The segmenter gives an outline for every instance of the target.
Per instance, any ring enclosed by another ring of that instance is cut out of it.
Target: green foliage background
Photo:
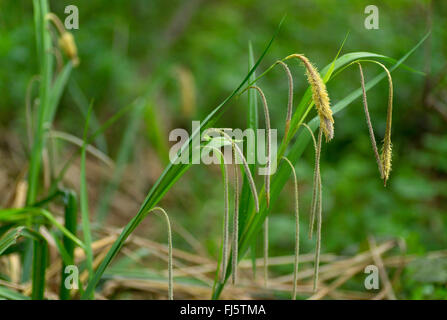
[[[156,146],[168,143],[168,131],[180,126],[190,130],[190,121],[203,119],[239,82],[247,70],[248,41],[252,41],[257,56],[283,16],[287,14],[283,28],[259,70],[263,70],[276,60],[292,53],[303,53],[320,68],[332,60],[348,30],[350,35],[342,51],[371,51],[399,59],[428,31],[427,12],[429,1],[300,1],[286,0],[274,2],[269,0],[193,1],[150,1],[142,0],[50,1],[52,11],[63,18],[65,5],[76,4],[80,12],[80,28],[74,32],[82,64],[71,75],[89,100],[94,99],[96,116],[102,121],[138,97],[146,94],[157,79],[156,74],[170,74],[153,93],[153,111],[158,117],[161,135],[153,138],[149,121],[142,118],[140,132],[147,147],[155,149],[160,159],[165,159],[164,149]],[[393,122],[393,169],[388,186],[384,189],[372,154],[360,98],[335,117],[335,139],[323,148],[322,163],[324,201],[323,252],[352,254],[367,246],[367,235],[374,235],[377,239],[403,238],[410,253],[422,254],[447,247],[447,135],[442,118],[432,109],[425,107],[423,102],[424,76],[400,69],[393,76],[395,92]],[[31,0],[0,1],[0,124],[3,129],[15,131],[26,142],[24,98],[27,84],[37,69]],[[210,179],[208,169],[198,166],[181,179],[184,183],[175,186],[168,194],[179,196],[166,203],[169,212],[204,244],[211,255],[217,255],[222,209],[222,190],[218,172]],[[405,63],[415,69],[429,72],[429,77],[441,74],[446,65],[447,49],[446,30],[447,2],[433,1],[432,34],[424,49],[420,49]],[[446,298],[447,263],[429,267],[441,276],[436,278],[421,275],[421,265],[410,266],[403,274],[399,296],[407,298]],[[271,213],[271,255],[292,254],[294,237],[291,184]],[[287,84],[285,76],[279,68],[259,83],[264,90],[271,106],[272,127],[282,128],[286,110]],[[189,119],[181,113],[179,87],[174,75],[175,66],[185,66],[193,74],[197,91],[197,107]],[[70,95],[65,93],[57,115],[56,126],[79,136],[85,119]],[[368,99],[377,137],[383,137],[385,127],[387,84],[383,82],[368,92]],[[297,167],[300,184],[302,210],[305,222],[309,211],[313,165],[313,151],[309,149]],[[359,86],[358,71],[353,67],[328,85],[331,101],[336,101]],[[223,127],[245,127],[245,97],[235,102],[219,123]],[[365,17],[364,9],[367,4],[376,4],[380,11],[380,30],[366,30],[363,25]],[[115,158],[124,125],[123,121],[107,133],[108,153]],[[291,66],[295,79],[295,93],[298,97],[307,88],[302,68],[292,62]],[[369,80],[380,71],[375,66],[366,66],[365,75]],[[303,253],[314,250],[313,244],[303,237]],[[446,74],[436,90],[445,92]],[[303,235],[308,230],[303,222]]]

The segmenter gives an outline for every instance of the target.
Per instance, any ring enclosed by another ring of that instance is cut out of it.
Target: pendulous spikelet
[[[361,84],[363,97],[363,102],[365,115],[368,128],[371,142],[374,153],[381,177],[383,180],[384,178],[383,167],[377,147],[377,146],[373,129],[370,118],[367,100],[367,99],[364,76],[362,67],[360,63],[358,63],[360,75]]]
[[[239,185],[238,170],[238,166],[236,162],[236,152],[234,149],[233,154],[234,178],[234,204],[233,227],[233,237],[232,248],[233,252],[232,261],[232,283],[235,284],[237,280],[237,276],[238,254],[238,236],[239,228],[238,230],[239,220]]]
[[[287,157],[282,157],[282,159],[286,161],[291,169],[292,173],[293,173],[294,183],[295,208],[295,250],[294,269],[293,286],[292,299],[295,300],[297,291],[297,280],[299,261],[299,235],[300,237],[299,230],[299,203],[298,184],[297,177],[295,169],[293,165]]]
[[[392,148],[391,137],[392,114],[393,94],[393,86],[392,79],[390,73],[386,67],[382,64],[378,63],[385,71],[387,75],[389,86],[389,92],[387,114],[386,127],[384,140],[383,144],[381,157],[383,169],[384,182],[385,187],[389,176],[391,169]]]
[[[209,130],[213,132],[216,132],[220,134],[224,137],[224,139],[231,143],[232,148],[234,153],[237,154],[242,161],[243,167],[244,167],[244,171],[247,177],[249,184],[253,197],[255,205],[255,208],[256,212],[259,212],[259,202],[255,183],[247,162],[244,156],[242,151],[238,146],[224,130],[215,128],[210,128]]]
[[[270,181],[271,163],[272,159],[271,158],[271,144],[270,121],[269,110],[266,98],[262,90],[257,86],[250,86],[249,89],[253,89],[257,90],[259,94],[264,108],[265,122],[266,129],[267,133],[267,144],[266,148],[267,158],[267,173],[265,176],[266,204],[269,209],[270,201]]]
[[[225,162],[224,154],[217,148],[212,146],[205,146],[205,148],[209,148],[215,151],[220,157],[222,171],[224,183],[224,216],[223,229],[222,252],[222,258],[220,274],[220,282],[224,284],[226,274],[228,258],[229,231],[229,186],[228,171],[227,166]]]
[[[384,143],[382,147],[381,159],[384,173],[384,186],[386,186],[387,181],[389,177],[389,175],[391,171],[392,145],[390,139],[390,137],[385,136]]]
[[[76,44],[74,40],[74,38],[72,34],[68,32],[64,32],[59,39],[59,45],[63,51],[73,63],[75,66],[79,65],[79,59],[77,53],[77,49]]]
[[[79,66],[79,57],[78,57],[76,44],[73,36],[70,32],[66,31],[65,28],[60,20],[54,13],[49,13],[46,15],[46,19],[51,21],[56,27],[60,35],[58,42],[60,48],[67,56],[72,62],[74,66]]]
[[[287,75],[289,88],[288,95],[288,102],[286,119],[284,136],[284,140],[288,139],[287,138],[290,127],[290,124],[292,116],[293,98],[293,78],[289,68],[287,64],[280,60],[276,62],[281,65],[286,73]]]
[[[311,203],[310,222],[309,231],[308,235],[309,239],[312,239],[313,230],[316,213],[318,202],[319,189],[319,185],[320,165],[319,164],[321,147],[321,143],[318,144],[316,139],[312,130],[306,123],[300,124],[305,127],[308,131],[313,141],[314,148],[315,152],[315,162],[313,182],[312,202]]]
[[[312,200],[311,207],[311,211],[309,233],[309,239],[312,239],[314,225],[315,223],[315,216],[317,219],[317,233],[316,248],[314,264],[314,274],[313,291],[316,291],[318,282],[319,268],[321,245],[322,212],[322,184],[319,161],[320,162],[322,139],[322,131],[320,127],[317,141],[311,129],[308,125],[303,123],[303,124],[310,133],[313,140],[315,151],[315,159],[314,182]]]
[[[157,210],[162,213],[165,218],[167,226],[168,232],[168,296],[169,300],[173,300],[173,267],[172,260],[173,262],[172,253],[173,249],[172,242],[172,236],[170,220],[168,215],[164,209],[160,207],[155,207],[149,211],[148,214],[152,212]]]
[[[381,176],[384,181],[385,187],[391,171],[392,146],[391,139],[392,111],[393,99],[393,87],[392,78],[390,73],[388,69],[382,63],[372,60],[365,60],[368,62],[372,62],[380,66],[386,73],[388,80],[389,88],[388,103],[387,112],[386,127],[381,154],[379,156],[373,130],[372,127],[368,109],[364,77],[361,65],[359,62],[357,62],[359,67],[361,84],[362,88],[363,96],[363,101],[366,118],[372,145]]]
[[[263,260],[264,266],[264,285],[267,289],[268,285],[268,269],[269,261],[268,263],[269,241],[269,220],[268,215],[265,219],[264,224],[264,236],[263,234],[264,240],[263,238],[264,242],[263,244],[264,248]]]
[[[317,236],[316,249],[314,267],[314,276],[313,289],[314,293],[317,290],[319,274],[320,253],[321,251],[321,241],[322,219],[322,190],[321,175],[319,175],[318,178],[318,194],[319,194],[318,198],[317,213],[318,211],[317,228]],[[321,141],[321,133],[320,131],[319,137],[319,141]]]
[[[284,60],[295,58],[301,60],[306,69],[307,78],[312,90],[312,95],[320,120],[320,126],[322,129],[326,138],[326,141],[330,141],[334,135],[334,121],[331,110],[329,97],[327,91],[326,86],[319,73],[315,66],[302,54],[294,54],[287,56]]]

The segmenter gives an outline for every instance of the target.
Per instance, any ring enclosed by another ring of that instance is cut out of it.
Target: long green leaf
[[[48,109],[46,113],[45,121],[51,124],[52,123],[60,100],[73,68],[73,64],[70,60],[62,70],[57,76],[51,89]]]
[[[0,286],[0,298],[11,300],[30,300],[30,298],[26,296],[8,288]]]
[[[90,218],[88,204],[88,194],[86,176],[86,155],[87,137],[89,125],[89,121],[90,117],[93,107],[93,102],[89,108],[85,123],[85,126],[83,138],[84,142],[81,151],[80,178],[80,202],[81,210],[82,230],[85,244],[86,262],[88,273],[88,279],[90,280],[93,275],[93,254],[91,245],[92,239],[90,224]],[[92,294],[89,298],[93,298]]]
[[[256,167],[257,147],[257,136],[256,131],[258,128],[258,106],[257,102],[258,96],[254,90],[249,90],[247,94],[248,100],[248,128],[253,130],[255,138],[254,148],[249,148],[246,153],[252,152],[251,158],[255,159],[254,163],[249,165],[250,170],[253,176],[255,173]],[[250,191],[248,179],[244,173],[243,179],[243,183],[241,192],[239,212],[244,213],[248,212],[251,205],[253,205],[252,199],[252,195]],[[256,256],[257,242],[256,238],[251,245],[252,268],[254,276],[256,276]],[[249,42],[249,48],[248,71],[252,68],[255,62],[253,50],[251,42]],[[239,214],[239,226],[238,230],[242,231],[246,221],[246,214]],[[250,77],[249,81],[252,82],[256,79],[256,72],[254,72]],[[250,157],[248,153],[246,156]]]
[[[144,218],[144,213],[153,208],[174,183],[178,180],[189,167],[189,164],[176,164],[170,163],[150,191],[136,216],[129,222],[111,248],[97,270],[92,281],[90,281],[86,290],[82,296],[83,300],[91,295],[105,270],[112,260],[117,254],[123,245],[128,237]],[[261,55],[253,67],[235,90],[218,106],[201,122],[201,126],[194,131],[188,141],[181,150],[179,154],[185,150],[191,148],[193,139],[200,137],[200,133],[205,129],[213,125],[221,116],[228,106],[228,102],[237,94],[250,77],[264,57],[274,40],[282,24],[284,18],[279,25],[277,30]]]

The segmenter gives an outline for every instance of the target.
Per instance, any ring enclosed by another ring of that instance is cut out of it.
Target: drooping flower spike
[[[307,78],[312,90],[312,95],[315,106],[320,119],[320,126],[323,131],[326,138],[326,141],[330,141],[334,136],[334,120],[332,115],[332,111],[330,106],[330,102],[325,83],[322,79],[317,69],[304,55],[300,54],[294,54],[287,56],[284,60],[295,58],[299,59],[303,64],[306,69]]]
[[[67,56],[72,62],[74,66],[79,66],[79,57],[78,57],[76,44],[73,36],[70,32],[66,31],[64,26],[58,17],[53,13],[48,13],[45,18],[50,21],[54,24],[60,35],[58,42],[61,49]]]

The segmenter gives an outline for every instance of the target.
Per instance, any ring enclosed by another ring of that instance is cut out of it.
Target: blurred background
[[[95,146],[116,162],[113,170],[91,157],[88,164],[89,192],[94,224],[121,228],[134,216],[145,196],[168,162],[169,132],[176,127],[191,130],[191,120],[201,120],[227,96],[242,80],[248,70],[248,42],[252,42],[255,58],[259,56],[285,13],[286,19],[272,47],[258,69],[258,73],[279,59],[293,53],[304,53],[320,70],[334,58],[348,32],[348,37],[341,53],[368,51],[400,59],[431,29],[431,36],[405,63],[412,68],[425,72],[425,76],[400,68],[392,74],[394,83],[393,142],[393,170],[386,189],[380,178],[371,148],[360,98],[335,116],[335,139],[323,147],[321,168],[324,190],[324,212],[322,252],[343,255],[352,255],[368,248],[368,235],[380,242],[389,239],[400,239],[400,250],[420,256],[447,248],[447,62],[447,2],[403,0],[389,1],[309,1],[229,0],[149,1],[145,0],[69,1],[50,1],[51,10],[64,20],[64,7],[73,4],[79,7],[79,30],[73,30],[81,63],[73,72],[57,113],[54,129],[82,138],[82,131],[89,102],[94,99],[94,128],[139,97],[148,98],[143,108],[131,112],[95,141]],[[33,23],[32,2],[23,0],[10,1],[0,0],[0,199],[2,206],[8,205],[11,193],[29,158],[25,106],[27,87],[31,79],[38,71]],[[174,246],[186,250],[193,249],[215,259],[219,252],[223,206],[222,184],[218,167],[193,166],[169,192],[161,203],[174,221]],[[398,298],[447,298],[447,259],[416,260],[404,269],[395,288]],[[270,256],[291,255],[294,247],[293,190],[289,183],[273,208],[270,217]],[[260,81],[271,107],[272,127],[282,128],[286,110],[288,85],[285,75],[279,67]],[[313,151],[310,145],[296,166],[300,187],[302,222],[302,235],[306,234],[312,189]],[[367,93],[370,111],[378,142],[384,136],[388,85],[383,81]],[[360,86],[358,70],[351,67],[327,85],[331,99],[335,103]],[[246,128],[246,100],[244,96],[234,101],[217,126]],[[165,241],[164,225],[157,219],[148,219],[138,229],[138,234],[159,241]],[[295,82],[295,102],[299,100],[307,85],[303,69],[295,63],[290,63]],[[364,28],[365,6],[375,4],[379,9],[379,30],[368,30]],[[56,171],[60,170],[72,146],[58,140]],[[77,190],[79,186],[79,167],[77,162],[67,173],[65,183]],[[272,275],[289,274],[293,269],[291,264],[270,267]],[[365,78],[369,80],[381,71],[374,64],[364,65]],[[315,243],[302,236],[302,253],[313,253]],[[346,289],[357,289],[362,287],[362,277],[347,282]],[[261,245],[257,256],[262,257]]]

